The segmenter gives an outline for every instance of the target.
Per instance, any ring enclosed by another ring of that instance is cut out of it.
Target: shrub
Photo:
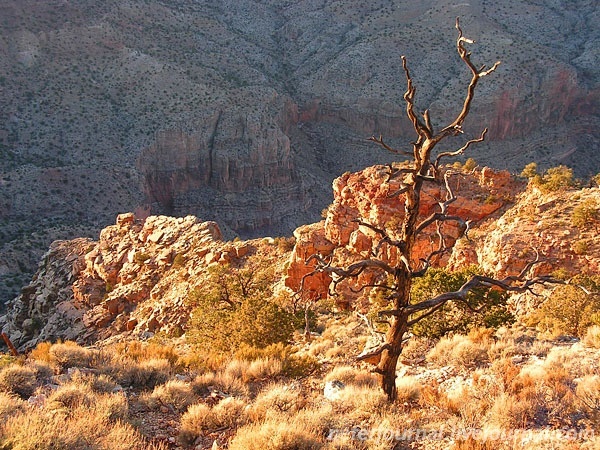
[[[211,389],[215,389],[231,395],[244,395],[248,394],[248,387],[238,378],[222,371],[217,372],[208,372],[198,376],[193,380],[192,385],[194,391],[199,395],[206,395]]]
[[[49,352],[51,362],[57,363],[62,369],[73,367],[89,367],[92,362],[94,354],[91,350],[81,347],[76,343],[71,341],[67,341],[63,343],[56,343],[50,347]]]
[[[427,360],[437,366],[442,367],[447,365],[473,367],[481,364],[487,362],[488,358],[486,345],[479,343],[475,343],[466,337],[459,335],[441,338],[437,344],[427,355]]]
[[[254,261],[239,269],[228,266],[217,265],[209,269],[209,280],[196,290],[190,299],[191,304],[195,307],[192,314],[190,328],[187,335],[202,348],[232,353],[240,346],[244,344],[255,347],[266,347],[274,343],[288,341],[294,330],[294,317],[281,306],[283,301],[274,297],[273,288],[275,280],[274,273],[271,269],[260,266],[260,262]]]
[[[537,176],[532,179],[535,185],[536,185],[544,192],[555,192],[575,185],[575,181],[573,177],[573,170],[563,165],[561,165],[556,167],[550,168],[541,176]]]
[[[463,170],[467,171],[471,171],[477,167],[477,162],[472,158],[468,158],[465,162],[463,166]]]
[[[581,275],[573,278],[569,285],[562,285],[555,288],[549,298],[543,303],[541,307],[525,317],[524,322],[529,326],[536,326],[539,330],[549,332],[555,335],[564,334],[575,336],[584,336],[588,327],[594,324],[600,309],[600,276],[589,277]]]
[[[7,418],[11,416],[19,413],[25,410],[27,404],[17,396],[9,394],[4,392],[0,392],[0,423],[5,422]]]
[[[204,433],[212,432],[225,427],[231,428],[243,422],[243,411],[247,404],[241,399],[230,397],[222,400],[212,408],[204,403],[192,405],[182,417],[179,437],[182,442],[186,444],[190,444],[194,442],[196,438]]]
[[[114,377],[118,380],[120,384],[131,386],[140,389],[151,389],[158,385],[166,382],[170,377],[172,373],[172,369],[169,361],[162,359],[151,359],[151,360],[134,363],[124,366],[119,366],[112,369]]]
[[[0,391],[15,394],[25,398],[30,397],[34,392],[37,386],[37,375],[35,370],[28,366],[12,365],[4,368],[0,373]]]
[[[254,422],[262,421],[273,415],[278,415],[284,413],[292,413],[299,410],[304,403],[299,394],[298,390],[288,385],[275,384],[269,386],[258,394],[253,403],[250,407],[247,413],[250,419]]]
[[[171,380],[163,384],[155,387],[151,395],[148,397],[147,402],[152,408],[169,405],[178,410],[183,411],[197,400],[197,397],[192,386],[188,383],[178,380]]]
[[[337,366],[325,377],[324,381],[329,381],[338,380],[347,385],[350,384],[355,386],[364,387],[368,386],[375,387],[377,384],[377,379],[372,373],[349,366]]]
[[[576,389],[577,400],[579,404],[586,413],[593,418],[596,419],[600,416],[600,376],[596,375],[589,375],[579,380]]]
[[[539,175],[537,169],[537,165],[535,162],[531,162],[525,166],[523,170],[520,174],[520,177],[531,179]]]
[[[600,210],[598,207],[597,202],[592,199],[588,199],[583,202],[575,207],[574,207],[571,218],[573,225],[579,228],[585,228],[591,225],[596,223],[600,218]]]
[[[30,351],[29,357],[34,360],[48,363],[52,362],[52,357],[50,353],[50,349],[53,345],[49,342],[41,342],[36,345],[36,347]]]
[[[583,342],[585,346],[595,348],[600,348],[600,325],[593,325],[588,328],[584,337]]]
[[[141,435],[130,425],[118,420],[112,422],[108,420],[104,414],[99,414],[93,409],[83,409],[80,414],[74,414],[68,417],[61,414],[48,414],[43,410],[31,410],[24,414],[16,414],[0,425],[0,448],[16,450],[27,450],[50,449],[62,450],[83,449],[106,450],[149,450],[162,448],[147,444]]]
[[[465,333],[476,327],[490,327],[494,328],[514,322],[514,317],[507,311],[505,307],[508,296],[506,292],[493,289],[485,289],[481,288],[472,290],[467,297],[466,302],[448,302],[437,312],[421,320],[413,326],[412,330],[415,335],[435,338],[439,338],[451,332]],[[475,265],[462,270],[451,272],[443,268],[435,269],[429,269],[423,277],[414,279],[411,292],[411,298],[416,302],[423,301],[445,292],[456,291],[474,275],[482,273]],[[482,310],[475,314],[474,309]]]
[[[229,450],[320,450],[323,446],[318,437],[302,428],[297,427],[295,424],[283,421],[267,421],[260,424],[246,426],[239,429],[229,445]]]

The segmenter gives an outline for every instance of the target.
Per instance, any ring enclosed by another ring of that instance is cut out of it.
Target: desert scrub
[[[587,328],[597,323],[600,310],[600,277],[579,275],[573,278],[568,285],[560,285],[555,288],[548,299],[537,309],[524,318],[525,325],[534,327],[543,332],[547,332],[554,336],[564,334],[581,337],[585,335]]]
[[[573,170],[563,165],[562,165],[545,170],[543,175],[537,174],[530,178],[530,181],[542,191],[546,193],[560,191],[575,186],[575,181],[573,177]]]
[[[584,229],[592,225],[597,225],[597,223],[600,219],[600,208],[597,202],[593,199],[587,199],[580,204],[574,207],[571,218],[572,224],[578,228]]]
[[[232,428],[244,423],[245,419],[243,412],[247,402],[238,398],[230,397],[222,400],[215,406],[211,407],[203,403],[194,404],[184,413],[181,419],[180,433],[179,438],[182,443],[187,444],[193,443],[197,438],[203,434],[212,432],[224,428]]]
[[[62,370],[70,367],[91,367],[94,356],[94,352],[92,350],[81,347],[77,343],[70,341],[65,341],[67,342],[53,344],[48,351],[50,359],[50,362],[57,364]]]
[[[305,402],[298,388],[289,385],[281,384],[275,384],[268,386],[259,393],[247,410],[247,415],[252,422],[258,422],[274,416],[282,415],[289,415],[295,413],[304,406]]]
[[[128,386],[138,389],[152,389],[156,386],[167,382],[173,373],[172,367],[168,360],[162,359],[151,359],[135,363],[125,364],[119,364],[110,368],[110,375],[116,379],[121,385]]]
[[[318,436],[305,429],[298,427],[295,423],[291,422],[277,420],[275,421],[267,421],[262,423],[249,425],[240,428],[230,443],[229,448],[231,450],[318,450],[324,447]]]
[[[593,325],[588,328],[584,337],[583,342],[585,346],[593,348],[600,348],[600,325]]]
[[[161,406],[170,406],[179,411],[185,411],[187,407],[197,401],[198,398],[194,391],[193,385],[180,380],[171,380],[163,384],[155,387],[152,393],[146,397],[146,403],[152,408],[157,408]]]
[[[47,449],[64,450],[83,449],[106,450],[147,450],[165,448],[155,446],[146,442],[139,432],[130,425],[120,420],[112,421],[102,414],[95,410],[84,410],[79,414],[73,414],[67,417],[61,414],[48,414],[44,409],[31,409],[26,412],[13,415],[0,425],[0,448],[15,450],[32,450]]]
[[[27,404],[21,399],[18,396],[4,392],[0,392],[0,423],[5,422],[7,418],[11,416],[19,413],[25,410]]]
[[[337,380],[343,383],[361,387],[373,387],[377,386],[377,380],[375,375],[369,372],[350,366],[338,366],[325,376],[325,381],[330,381]]]
[[[242,268],[225,265],[217,265],[208,269],[208,280],[195,290],[187,301],[193,309],[188,332],[189,340],[201,349],[217,350],[232,354],[242,345],[263,348],[275,343],[286,342],[291,338],[295,325],[295,317],[285,309],[285,305],[290,303],[289,298],[278,297],[272,292],[276,277],[274,270],[258,258],[250,258]]]
[[[441,338],[434,348],[427,354],[426,359],[438,367],[451,365],[457,367],[475,367],[482,364],[487,363],[488,359],[487,345],[482,343],[475,343],[465,336],[459,335]]]
[[[34,394],[37,387],[37,373],[35,369],[29,366],[14,364],[4,368],[0,373],[0,391],[3,392],[17,395],[23,398],[27,398]]]
[[[440,310],[416,323],[412,328],[414,335],[435,338],[439,338],[451,332],[458,333],[466,333],[472,329],[480,327],[495,328],[514,322],[514,317],[506,310],[507,293],[502,291],[479,288],[468,293],[465,302],[448,302]],[[477,266],[471,266],[458,271],[449,271],[443,268],[430,268],[423,277],[417,278],[413,281],[411,292],[411,298],[415,304],[446,292],[456,291],[465,283],[475,275],[485,275]],[[473,310],[481,311],[474,314]]]

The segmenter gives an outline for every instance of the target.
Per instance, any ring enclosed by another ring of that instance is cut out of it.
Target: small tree
[[[193,308],[189,333],[191,341],[196,343],[208,350],[212,350],[224,353],[233,353],[243,345],[262,348],[274,343],[288,341],[294,330],[294,316],[284,308],[284,300],[275,296],[272,290],[276,280],[274,272],[271,267],[265,267],[260,261],[250,258],[244,267],[239,268],[228,265],[214,265],[208,269],[209,279],[194,291],[189,300]]]
[[[397,196],[404,208],[404,216],[395,222],[396,229],[380,228],[361,219],[358,224],[368,228],[378,236],[378,241],[368,258],[357,261],[345,267],[334,266],[331,260],[317,254],[307,258],[316,265],[312,273],[321,272],[329,273],[333,279],[331,287],[334,292],[340,283],[351,278],[355,279],[365,271],[371,272],[376,280],[374,284],[360,288],[378,290],[385,293],[385,298],[391,307],[378,313],[381,318],[389,321],[384,343],[372,352],[361,355],[361,359],[379,361],[374,371],[380,375],[380,383],[390,402],[397,398],[396,382],[396,369],[404,340],[411,327],[439,311],[450,301],[462,303],[468,302],[469,293],[475,289],[493,287],[510,291],[522,291],[531,290],[533,286],[551,281],[550,277],[527,278],[528,273],[537,260],[527,264],[520,274],[499,280],[483,275],[474,274],[456,290],[417,300],[411,297],[411,288],[414,280],[426,274],[435,258],[449,250],[444,234],[444,224],[452,222],[456,225],[461,235],[467,232],[469,224],[460,217],[449,213],[448,208],[456,199],[449,180],[457,173],[440,165],[445,158],[461,155],[472,145],[484,140],[487,130],[483,130],[479,137],[468,140],[456,151],[443,151],[434,156],[433,150],[440,142],[463,133],[463,124],[470,110],[476,86],[481,78],[494,72],[498,66],[498,61],[490,68],[475,66],[465,46],[474,42],[464,37],[458,18],[455,25],[458,32],[456,47],[459,56],[471,73],[471,78],[461,110],[449,124],[438,130],[434,128],[428,110],[419,115],[415,110],[415,90],[405,57],[402,62],[407,82],[407,89],[404,95],[407,115],[417,135],[410,152],[395,149],[386,144],[381,136],[369,139],[392,153],[409,156],[408,164],[389,168],[388,179],[400,179],[402,187],[390,195]],[[424,218],[419,215],[422,189],[425,183],[436,183],[445,191],[445,198],[439,200],[436,211]],[[436,249],[420,261],[420,266],[414,266],[414,245],[418,236],[430,228],[435,228],[438,242]],[[397,264],[390,264],[384,252],[391,247],[397,249],[399,256]]]

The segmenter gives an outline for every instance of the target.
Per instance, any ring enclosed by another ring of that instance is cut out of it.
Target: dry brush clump
[[[222,400],[212,407],[204,403],[198,403],[190,406],[186,412],[181,416],[181,424],[179,437],[180,441],[186,444],[192,444],[199,436],[227,428],[234,428],[244,424],[246,422],[245,409],[247,404],[242,398],[229,397]]]

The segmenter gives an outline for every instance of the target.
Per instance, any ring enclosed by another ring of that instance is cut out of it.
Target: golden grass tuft
[[[375,375],[369,372],[350,366],[336,366],[330,373],[325,376],[325,382],[329,381],[338,380],[347,385],[362,386],[366,386],[373,387],[377,386],[377,379]]]
[[[239,429],[229,445],[229,450],[320,450],[323,446],[318,436],[305,429],[299,428],[296,424],[283,421],[268,421],[262,423],[249,425],[243,427]]]
[[[29,366],[23,366],[14,364],[3,368],[0,372],[0,391],[15,394],[25,398],[33,395],[37,386],[37,371],[33,368]]]
[[[5,448],[13,450],[34,450],[45,449],[66,450],[83,449],[106,450],[147,450],[151,448],[141,435],[132,426],[121,421],[111,422],[103,416],[90,411],[80,414],[74,414],[66,418],[60,414],[49,414],[43,410],[33,410],[25,414],[18,414],[11,417],[4,423],[0,425],[0,448]]]
[[[72,341],[66,341],[63,343],[58,343],[54,344],[49,348],[48,352],[50,356],[50,361],[57,364],[62,369],[73,367],[91,367],[94,356],[94,352],[92,350],[84,348]]]
[[[254,401],[248,409],[247,414],[251,421],[256,422],[278,415],[289,415],[294,413],[301,409],[304,405],[305,401],[299,394],[298,390],[293,388],[288,385],[275,384],[269,386],[258,394]]]
[[[422,386],[420,381],[414,377],[410,376],[399,377],[396,381],[397,393],[398,396],[397,401],[402,404],[407,403],[412,403],[418,401],[420,397],[422,389]]]
[[[27,406],[25,402],[17,396],[9,394],[4,392],[0,392],[0,424],[6,421],[8,417],[23,412]]]
[[[488,342],[474,342],[467,337],[459,335],[455,335],[450,337],[443,337],[427,355],[427,361],[439,367],[447,366],[464,367],[476,367],[488,361],[487,346]]]
[[[226,428],[231,428],[243,424],[245,420],[243,414],[246,404],[242,399],[230,397],[222,400],[212,408],[206,404],[200,403],[190,406],[181,418],[181,422],[179,438],[181,442],[188,445],[192,443],[201,435]]]
[[[582,341],[586,347],[595,348],[600,348],[600,326],[594,325],[587,329],[586,333]]]
[[[169,361],[165,359],[151,359],[127,364],[118,364],[110,368],[110,374],[122,385],[131,386],[138,389],[152,389],[156,386],[167,382],[172,375],[173,371],[172,367]]]
[[[579,409],[585,412],[587,416],[593,420],[596,427],[600,424],[600,376],[596,375],[589,375],[579,380],[576,389],[576,403]]]
[[[155,387],[152,393],[146,397],[146,402],[150,407],[155,408],[162,406],[170,406],[180,411],[184,411],[190,405],[197,401],[198,399],[191,384],[178,380],[171,380],[163,384]]]
[[[228,394],[236,396],[244,396],[249,394],[249,387],[240,379],[235,377],[232,373],[224,371],[219,371],[217,372],[208,372],[197,376],[191,383],[194,390],[198,395],[206,395],[212,390],[216,390]]]

